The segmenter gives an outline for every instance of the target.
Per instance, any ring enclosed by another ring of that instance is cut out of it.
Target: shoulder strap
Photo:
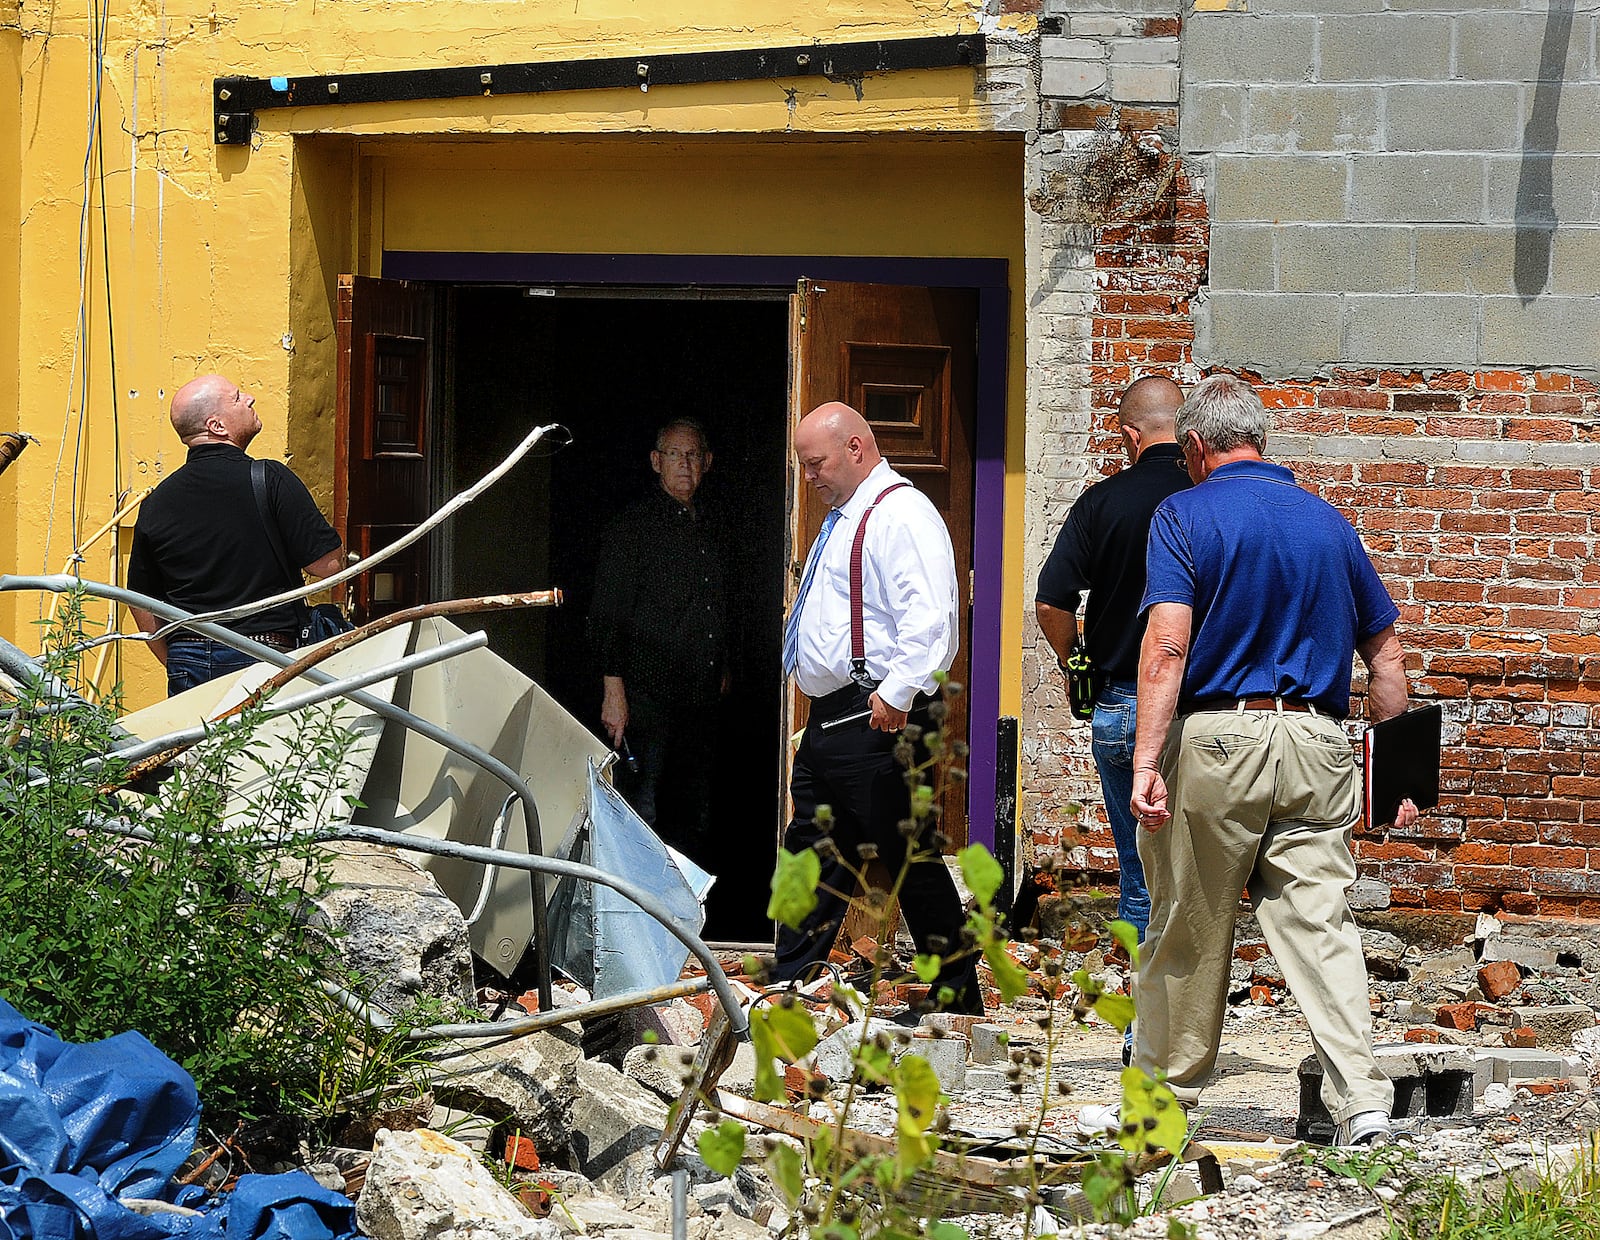
[[[851,675],[853,680],[864,686],[871,682],[866,669],[863,609],[863,552],[867,523],[873,511],[890,493],[911,484],[903,481],[891,485],[882,491],[864,511],[856,529],[850,555],[849,574],[851,621]]]
[[[274,554],[288,582],[297,586],[303,580],[302,575],[291,570],[275,521],[271,516],[266,489],[266,461],[254,458],[251,463],[251,482],[256,509]]]

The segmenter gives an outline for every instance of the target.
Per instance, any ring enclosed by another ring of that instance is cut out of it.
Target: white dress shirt
[[[868,521],[862,559],[864,653],[869,674],[880,683],[877,692],[886,704],[908,711],[917,692],[932,692],[936,685],[934,673],[949,670],[958,647],[957,588],[953,549],[947,529],[935,506],[912,485],[893,492],[879,504]],[[800,616],[796,685],[809,697],[818,698],[851,684],[850,554],[862,515],[884,489],[906,480],[881,460],[840,509],[842,515],[830,534]]]

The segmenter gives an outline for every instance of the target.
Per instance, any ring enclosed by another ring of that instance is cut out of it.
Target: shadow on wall
[[[1524,131],[1523,148],[1515,206],[1514,284],[1525,304],[1543,292],[1549,283],[1552,240],[1558,222],[1553,203],[1553,165],[1558,137],[1557,118],[1565,64],[1574,18],[1575,0],[1552,0],[1547,17],[1533,102]]]

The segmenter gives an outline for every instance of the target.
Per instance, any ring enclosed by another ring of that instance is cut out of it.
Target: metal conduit
[[[484,769],[517,793],[523,804],[530,849],[542,855],[543,847],[536,801],[528,785],[515,770],[485,750],[400,707],[360,690],[345,694],[352,701],[379,716],[404,726]],[[188,621],[188,615],[180,609],[128,589],[65,574],[30,576],[0,575],[0,592],[26,590],[66,593],[79,588],[92,597],[105,598],[140,608],[169,621]],[[549,943],[547,907],[542,883],[531,883],[536,974],[541,1007],[548,1009],[553,1006],[548,948]],[[282,668],[294,663],[296,656],[281,653],[214,623],[192,622],[185,627],[248,654],[258,661]],[[337,678],[313,666],[302,673],[315,684],[329,684]],[[28,661],[34,676],[38,670]]]
[[[670,910],[651,892],[627,880],[584,864],[561,859],[527,855],[449,841],[418,837],[352,824],[317,831],[314,838],[327,841],[354,840],[463,860],[573,878],[609,887],[630,900],[674,935],[704,967],[711,986],[727,1014],[734,1035],[748,1039],[748,1021],[727,978],[711,949],[695,934],[674,923]],[[548,1011],[554,1004],[546,1006],[541,996],[541,1007]]]

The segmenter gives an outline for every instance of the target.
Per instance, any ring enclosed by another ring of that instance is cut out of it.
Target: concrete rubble
[[[501,1041],[444,1043],[435,1053],[433,1124],[454,1134],[382,1132],[363,1172],[344,1163],[367,1233],[385,1240],[465,1240],[582,1235],[647,1240],[672,1234],[672,1177],[653,1161],[671,1101],[682,1092],[711,1001],[699,996],[661,1005],[633,1026],[655,1036],[623,1054],[621,1069],[586,1054],[579,1030],[565,1027]],[[1436,919],[1420,929],[1377,911],[1361,914],[1380,1058],[1397,1085],[1396,1116],[1408,1166],[1499,1171],[1557,1156],[1600,1126],[1594,1089],[1600,1068],[1600,938],[1577,926],[1464,922],[1442,942]],[[1327,1141],[1333,1128],[1317,1096],[1321,1073],[1295,1004],[1252,921],[1242,918],[1217,1083],[1207,1093],[1199,1140],[1219,1161],[1223,1191],[1194,1201],[1200,1179],[1186,1166],[1166,1185],[1171,1214],[1213,1240],[1366,1234],[1384,1203],[1372,1187],[1331,1178],[1297,1141]],[[920,989],[882,986],[869,1036],[930,1060],[948,1097],[952,1133],[1005,1145],[1017,1125],[1037,1124],[1051,1148],[1073,1148],[1073,1117],[1084,1104],[1116,1099],[1119,1034],[1093,1020],[1080,1027],[1058,1006],[1050,1032],[1045,1000],[1029,995],[982,1018],[934,1016],[896,1020]],[[735,1178],[717,1177],[693,1153],[701,1113],[673,1165],[688,1172],[687,1235],[773,1236],[790,1221],[760,1165],[759,1129]],[[844,1022],[823,981],[810,988],[820,1041],[813,1055],[788,1074],[791,1114],[826,1116],[824,1093],[846,1078],[862,1026]],[[1018,963],[1036,974],[1052,955],[1069,971],[1083,966],[1119,989],[1128,983],[1127,964],[1079,933],[1076,952],[1047,940],[1011,945]],[[875,1087],[858,1093],[850,1124],[864,1133],[893,1133],[893,1095]],[[1022,1213],[983,1213],[957,1219],[975,1236],[1021,1236]],[[719,1086],[747,1097],[754,1063],[743,1045]],[[1121,1231],[1074,1221],[1088,1236],[1165,1236],[1159,1215]],[[1059,1216],[1073,1215],[1075,1191],[1052,1188],[1045,1202]],[[520,1203],[484,1167],[485,1155],[524,1188]],[[860,975],[866,961],[841,952],[840,968]]]

